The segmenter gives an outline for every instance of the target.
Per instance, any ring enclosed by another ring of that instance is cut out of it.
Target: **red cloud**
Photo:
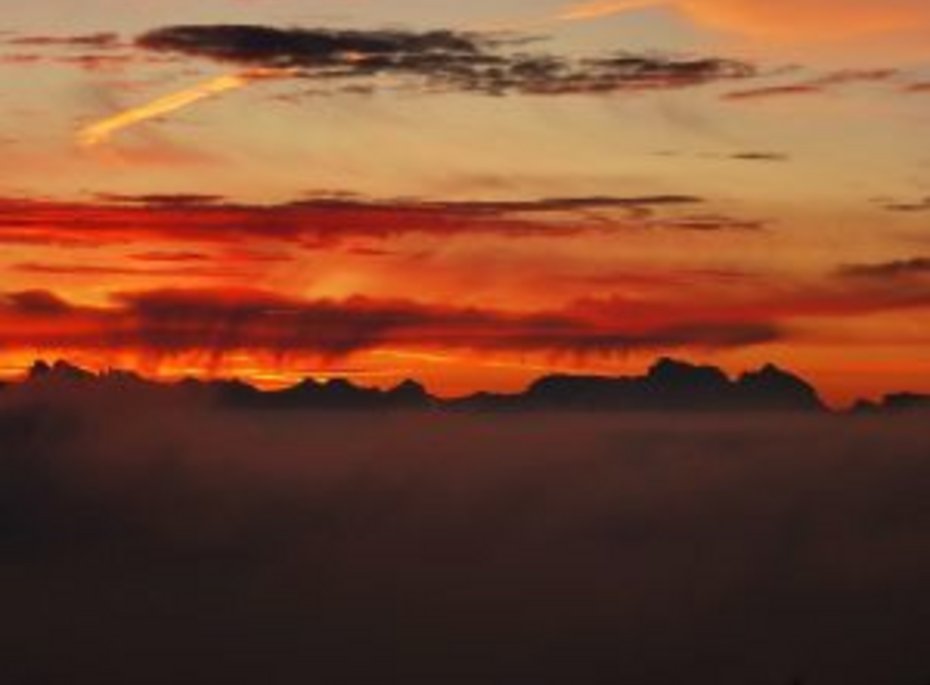
[[[119,244],[156,239],[240,245],[243,239],[284,242],[314,247],[341,245],[354,238],[385,239],[406,234],[424,234],[441,236],[490,234],[508,236],[561,236],[588,231],[602,231],[628,226],[676,228],[674,221],[664,222],[655,214],[701,203],[702,199],[684,194],[637,197],[546,198],[541,200],[504,202],[378,201],[326,197],[269,206],[228,204],[212,196],[170,195],[141,197],[107,196],[95,203],[0,199],[0,243],[18,243],[83,245]]]
[[[303,300],[258,290],[154,290],[117,293],[108,307],[75,306],[48,292],[32,291],[10,294],[0,302],[0,345],[13,349],[128,351],[165,355],[200,352],[220,357],[235,352],[308,355],[329,359],[346,357],[354,353],[391,346],[438,350],[463,349],[485,352],[547,352],[585,354],[611,354],[623,351],[739,347],[779,340],[785,325],[798,318],[823,319],[860,316],[879,312],[930,307],[930,289],[923,287],[903,289],[876,279],[850,279],[843,276],[817,287],[774,290],[759,286],[730,299],[705,302],[697,309],[689,299],[633,299],[621,297],[592,298],[549,310],[508,310],[357,296],[344,299]]]
[[[596,309],[584,304],[551,311],[514,311],[356,297],[340,300],[295,300],[268,292],[248,290],[158,290],[117,294],[111,307],[72,306],[51,293],[33,291],[8,295],[0,310],[0,344],[10,348],[98,350],[131,350],[155,354],[202,352],[220,356],[235,352],[312,354],[325,358],[338,358],[387,345],[432,349],[468,349],[480,351],[538,351],[605,354],[635,349],[666,349],[686,347],[725,348],[766,342],[779,336],[776,327],[759,319],[739,321],[718,312],[720,320],[684,314],[682,309],[653,316],[646,307],[631,306],[626,309]]]

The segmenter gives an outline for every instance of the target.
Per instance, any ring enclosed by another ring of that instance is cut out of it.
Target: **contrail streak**
[[[636,9],[640,9],[657,4],[654,0],[595,0],[591,2],[580,2],[567,6],[554,18],[559,21],[583,21],[605,17]]]
[[[293,69],[254,69],[231,74],[223,75],[181,91],[162,97],[144,105],[120,113],[82,128],[77,135],[78,145],[89,148],[103,144],[119,131],[126,128],[185,108],[203,100],[231,91],[240,89],[257,80],[285,77],[294,73]]]

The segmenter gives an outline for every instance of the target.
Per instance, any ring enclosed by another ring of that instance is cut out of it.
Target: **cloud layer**
[[[476,34],[439,31],[421,33],[401,31],[345,31],[325,29],[285,29],[255,25],[166,26],[143,35],[137,41],[138,47],[160,53],[204,58],[231,64],[277,69],[301,69],[305,76],[317,79],[373,77],[381,74],[421,77],[427,87],[502,95],[507,94],[591,94],[643,89],[674,88],[747,78],[756,74],[753,66],[739,61],[715,58],[679,58],[621,53],[590,58],[572,58],[563,55],[517,51],[513,41]]]
[[[391,683],[606,685],[628,678],[640,684],[744,685],[748,683],[847,685],[920,682],[926,674],[927,483],[930,472],[924,419],[803,419],[768,415],[745,419],[541,415],[530,417],[316,415],[218,411],[181,397],[162,405],[118,390],[111,396],[7,397],[0,390],[0,598],[3,602],[4,676],[8,682],[68,682],[74,685],[335,682],[355,685]]]
[[[198,352],[219,356],[236,352],[313,355],[334,360],[357,352],[391,346],[419,349],[608,354],[637,349],[658,349],[694,346],[709,348],[743,346],[769,341],[779,336],[775,327],[765,322],[694,317],[650,315],[647,308],[614,303],[596,308],[588,304],[547,311],[508,311],[357,297],[341,300],[300,301],[261,291],[223,290],[160,290],[116,294],[112,308],[77,307],[46,291],[28,291],[8,294],[0,311],[7,332],[0,334],[0,344],[6,347],[111,351],[129,350],[152,355]]]
[[[215,196],[183,195],[108,195],[101,196],[97,202],[61,202],[37,200],[0,199],[0,243],[100,245],[158,238],[233,244],[246,239],[320,246],[339,245],[358,237],[379,240],[410,234],[450,237],[460,235],[536,236],[541,237],[639,228],[680,229],[699,224],[706,230],[760,228],[740,219],[717,216],[715,222],[689,211],[705,202],[702,198],[690,195],[560,197],[511,201],[373,200],[350,196],[323,196],[275,205],[248,205],[225,202]]]

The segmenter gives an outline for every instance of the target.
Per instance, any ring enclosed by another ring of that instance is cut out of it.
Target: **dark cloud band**
[[[755,75],[756,69],[748,63],[720,58],[685,58],[617,53],[582,60],[554,54],[530,54],[519,49],[525,41],[506,40],[480,34],[445,31],[420,32],[313,29],[289,29],[244,25],[167,26],[142,35],[136,44],[143,49],[256,67],[301,70],[303,76],[356,78],[388,73],[422,77],[428,86],[491,94],[530,94],[543,95],[608,93],[618,91],[683,87],[724,80],[742,79]]]
[[[772,341],[780,336],[776,327],[763,321],[685,320],[661,322],[637,321],[616,311],[596,311],[580,306],[548,311],[509,311],[357,297],[341,300],[297,300],[263,291],[181,290],[157,290],[116,294],[112,307],[80,307],[44,290],[13,293],[0,300],[0,319],[20,322],[0,336],[0,343],[11,348],[21,344],[59,349],[133,350],[161,354],[203,352],[218,355],[240,351],[321,355],[326,358],[338,358],[392,344],[419,348],[514,352],[525,351],[606,354],[638,349],[669,349],[693,346],[708,348],[740,347]]]
[[[569,197],[493,201],[379,200],[353,196],[317,196],[278,205],[233,204],[217,196],[184,194],[127,196],[107,194],[90,203],[0,199],[0,244],[68,244],[93,246],[156,238],[195,242],[234,243],[244,238],[313,246],[341,245],[354,238],[381,240],[411,234],[445,237],[487,235],[506,237],[555,237],[629,229],[690,229],[698,219],[702,230],[745,229],[745,223],[735,219],[681,216],[681,211],[704,204],[703,198],[687,194]]]

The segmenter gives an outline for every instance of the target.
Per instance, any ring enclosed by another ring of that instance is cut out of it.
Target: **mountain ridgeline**
[[[508,394],[482,392],[450,400],[431,395],[422,385],[410,379],[388,390],[357,386],[344,378],[320,382],[308,378],[294,386],[278,390],[262,390],[238,380],[206,380],[188,379],[172,384],[150,381],[127,371],[111,371],[95,374],[60,360],[53,365],[37,361],[23,383],[6,385],[6,392],[73,393],[130,393],[161,397],[175,394],[200,397],[228,408],[283,410],[375,411],[386,410],[435,410],[489,412],[552,411],[682,412],[827,412],[827,408],[814,387],[798,376],[771,364],[731,379],[720,368],[663,358],[656,362],[644,376],[613,376],[549,375],[536,380],[524,392]],[[930,397],[916,394],[894,394],[877,403],[859,402],[853,410],[861,414],[930,409]]]

